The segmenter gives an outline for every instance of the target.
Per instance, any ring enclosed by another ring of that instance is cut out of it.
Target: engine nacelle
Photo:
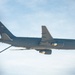
[[[52,50],[39,50],[39,53],[47,54],[48,55],[52,54]]]

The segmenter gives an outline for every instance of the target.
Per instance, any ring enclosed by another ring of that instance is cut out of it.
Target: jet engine
[[[52,50],[39,50],[39,53],[47,54],[48,55],[52,54]]]

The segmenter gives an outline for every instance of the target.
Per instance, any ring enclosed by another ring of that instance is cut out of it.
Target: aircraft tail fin
[[[42,39],[40,45],[47,45],[49,41],[53,40],[53,38],[46,27],[47,26],[42,26]]]
[[[48,41],[53,39],[53,38],[46,27],[47,26],[42,26],[42,41]]]
[[[0,21],[0,33],[1,37],[0,38],[3,40],[10,40],[14,37],[16,37],[3,25]]]

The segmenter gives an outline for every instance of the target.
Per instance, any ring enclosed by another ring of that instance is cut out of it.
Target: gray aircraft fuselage
[[[46,26],[42,26],[42,37],[41,38],[27,37],[17,37],[12,34],[0,21],[0,36],[1,34],[0,42],[6,43],[12,45],[8,47],[0,52],[0,53],[12,46],[18,47],[22,47],[28,49],[34,49],[40,52],[41,53],[47,54],[51,54],[52,52],[51,48],[52,49],[61,49],[66,50],[75,49],[75,40],[73,39],[59,39],[53,38],[47,29]]]
[[[66,50],[71,49],[75,49],[75,40],[69,39],[54,39],[54,41],[48,41],[49,44],[46,46],[41,46],[39,45],[41,41],[41,38],[33,38],[29,37],[31,38],[27,37],[28,38],[24,37],[17,37],[13,38],[13,40],[5,40],[7,41],[3,40],[0,40],[0,42],[9,43],[7,44],[12,44],[12,46],[21,47],[23,47],[29,49],[68,49]],[[57,46],[53,46],[52,43],[57,43],[58,45]]]

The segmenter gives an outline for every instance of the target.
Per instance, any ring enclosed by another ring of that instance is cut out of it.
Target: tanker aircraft
[[[48,55],[52,54],[52,49],[65,50],[72,50],[73,49],[74,51],[75,47],[75,40],[73,39],[61,39],[53,38],[46,27],[47,26],[42,26],[42,36],[40,38],[34,37],[17,37],[10,32],[2,23],[1,21],[0,24],[0,34],[1,38],[0,36],[0,42],[5,43],[11,45],[9,47],[5,48],[5,49],[0,51],[0,53],[1,53],[6,50],[13,46],[17,47],[21,47],[25,49],[19,49],[22,50],[30,50],[34,49],[35,50],[40,52],[38,53],[42,53]]]

